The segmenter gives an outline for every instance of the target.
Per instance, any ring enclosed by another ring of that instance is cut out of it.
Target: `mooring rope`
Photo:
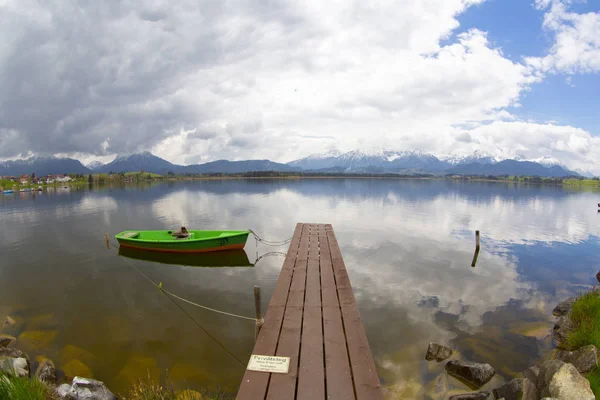
[[[255,237],[256,241],[261,243],[270,246],[281,246],[291,242],[293,238],[291,237],[282,241],[272,241],[264,239],[252,230],[250,228],[249,232]]]
[[[191,305],[210,311],[224,315],[235,317],[242,319],[249,320],[256,322],[258,320],[255,318],[235,314],[219,310],[202,305],[191,301],[181,297],[173,293],[162,287],[162,282],[158,283],[158,284],[151,279],[141,271],[132,263],[126,258],[122,259],[129,264],[133,268],[142,276],[162,292],[180,300]],[[110,246],[118,250],[120,248],[112,243],[108,242]]]
[[[167,294],[167,297],[196,325],[208,336],[216,342],[220,347],[237,361],[244,366],[246,366],[246,364],[230,351],[203,327],[178,303],[173,299],[175,298],[198,307],[225,315],[237,317],[249,320],[258,321],[256,318],[251,318],[230,313],[225,312],[200,305],[180,297],[162,288],[162,282],[157,284],[134,265],[128,259],[124,258],[123,260],[148,281],[163,293]],[[107,245],[111,246],[118,251],[119,247],[106,240]]]

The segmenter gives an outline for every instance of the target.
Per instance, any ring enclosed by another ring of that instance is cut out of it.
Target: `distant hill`
[[[498,162],[490,156],[477,153],[462,157],[446,156],[440,159],[431,154],[415,151],[357,151],[344,153],[334,152],[313,155],[285,164],[264,160],[250,160],[236,161],[220,160],[208,163],[184,166],[173,164],[148,152],[119,156],[107,164],[93,163],[86,167],[76,160],[67,158],[45,157],[35,157],[25,160],[0,162],[0,175],[18,176],[34,172],[38,175],[71,173],[82,174],[95,173],[146,172],[164,175],[169,173],[182,174],[241,173],[270,171],[279,172],[292,172],[303,171],[308,172],[365,174],[384,174],[388,173],[412,175],[425,174],[442,175],[446,174],[469,175],[507,175],[553,177],[580,176],[577,172],[572,171],[554,162],[550,163],[545,158],[542,162],[509,160]]]
[[[446,174],[469,175],[510,175],[552,177],[581,176],[581,175],[558,165],[543,165],[537,162],[509,160],[505,160],[492,164],[471,163],[457,166],[446,170]]]
[[[32,157],[28,159],[0,162],[0,175],[7,176],[14,176],[29,175],[34,173],[38,176],[64,174],[87,174],[91,171],[78,160],[67,158],[60,158],[49,156],[51,157]]]
[[[166,175],[169,171],[174,172],[180,167],[173,164],[161,158],[156,156],[149,152],[141,153],[117,157],[112,161],[95,169],[95,172],[105,173],[114,172],[112,173],[127,172],[136,172],[143,171],[153,173]]]
[[[257,171],[268,171],[289,172],[298,171],[299,168],[266,160],[255,160],[237,161],[220,160],[203,164],[180,167],[176,172],[183,173],[199,174],[214,173],[241,173]]]

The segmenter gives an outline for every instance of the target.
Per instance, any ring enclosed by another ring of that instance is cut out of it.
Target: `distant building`
[[[58,175],[57,179],[56,177],[56,182],[68,182],[72,180],[72,178],[68,176]]]

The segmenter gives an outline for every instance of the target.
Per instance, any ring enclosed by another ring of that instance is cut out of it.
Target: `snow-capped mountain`
[[[86,165],[86,167],[93,171],[98,169],[105,165],[105,164],[99,161],[93,161]]]
[[[445,162],[453,166],[464,164],[474,163],[487,164],[491,164],[504,160],[478,151],[473,152],[473,153],[465,155],[448,154],[439,156],[438,157],[441,161]]]
[[[412,170],[424,170],[437,171],[442,170],[447,166],[433,155],[417,151],[375,150],[355,150],[344,153],[334,152],[318,154],[313,154],[307,157],[287,163],[288,165],[308,170],[321,170],[335,168],[341,169],[347,172],[359,172],[368,169],[397,170],[409,169]]]

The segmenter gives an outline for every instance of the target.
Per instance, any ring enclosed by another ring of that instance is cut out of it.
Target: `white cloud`
[[[474,28],[454,36],[459,26],[457,16],[484,0],[414,0],[367,3],[360,1],[329,2],[289,1],[180,2],[175,6],[161,0],[148,4],[105,2],[99,7],[76,7],[67,3],[4,1],[0,15],[0,35],[8,39],[0,45],[0,84],[8,89],[0,93],[0,157],[15,157],[28,151],[84,155],[85,160],[148,149],[172,162],[188,164],[221,159],[267,158],[285,162],[320,150],[380,147],[423,150],[438,153],[479,151],[498,156],[513,154],[537,158],[549,155],[574,168],[585,166],[598,155],[595,138],[578,128],[518,121],[511,111],[520,106],[520,97],[549,71],[597,71],[597,15],[569,13],[565,2],[537,0],[535,6],[547,10],[544,25],[558,40],[548,56],[514,63],[489,41],[486,33]]]
[[[536,6],[540,9],[550,9],[545,13],[543,26],[554,38],[554,43],[547,55],[543,57],[530,57],[525,59],[527,63],[542,72],[550,72],[555,73],[562,72],[571,74],[576,73],[590,73],[600,71],[600,12],[591,12],[580,14],[568,11],[572,1],[560,0],[536,0]]]

